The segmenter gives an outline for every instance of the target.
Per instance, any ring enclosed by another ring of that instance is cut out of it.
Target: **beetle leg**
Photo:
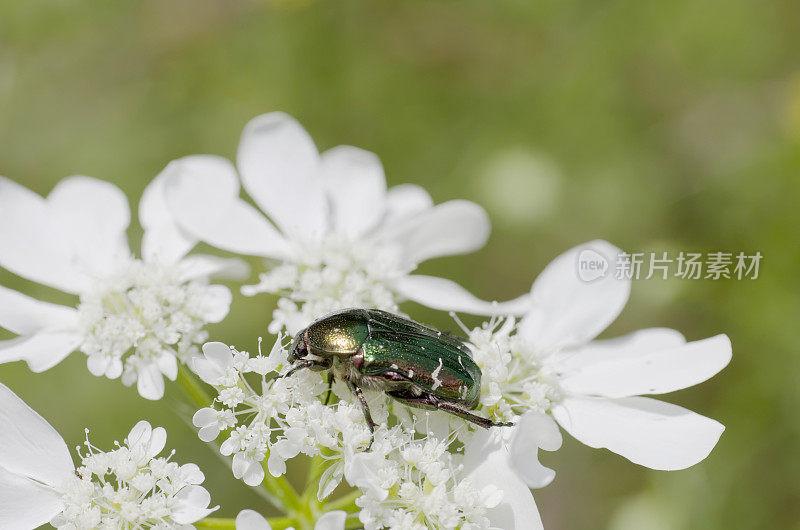
[[[371,439],[366,451],[369,451],[374,441],[374,433],[376,425],[372,420],[370,410],[366,399],[363,394],[362,390],[351,381],[347,381],[349,389],[355,394],[359,401],[371,434]]]
[[[314,371],[320,371],[331,368],[331,362],[321,362],[316,360],[304,359],[295,362],[292,368],[285,374],[281,376],[278,376],[278,378],[284,377],[288,377],[301,370],[308,368],[313,369],[317,369]]]
[[[388,392],[390,396],[407,405],[414,407],[438,409],[461,418],[486,429],[498,426],[513,426],[512,422],[495,422],[487,418],[482,417],[460,408],[450,403],[441,401],[434,396],[429,394],[423,394],[417,397],[401,392]]]
[[[292,368],[284,375],[278,377],[288,377],[299,371],[303,369],[310,368],[318,363],[310,360],[302,360],[294,364]]]
[[[334,378],[332,373],[328,373],[327,381],[328,383],[328,388],[325,401],[324,400],[324,405],[328,406],[331,396],[332,390],[332,386]]]

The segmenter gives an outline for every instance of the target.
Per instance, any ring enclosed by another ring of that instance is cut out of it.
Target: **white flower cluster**
[[[295,330],[334,310],[351,307],[373,307],[397,313],[396,294],[388,287],[394,281],[406,274],[398,247],[367,242],[353,242],[334,236],[305,246],[294,253],[299,260],[281,263],[268,271],[260,274],[258,284],[241,288],[246,296],[261,293],[281,294],[268,329],[274,335],[284,329]]]
[[[308,370],[298,372],[289,377],[272,377],[288,370],[286,351],[278,340],[268,356],[253,356],[220,343],[209,343],[203,346],[204,358],[195,359],[193,366],[198,375],[217,390],[216,406],[200,409],[192,419],[202,440],[211,441],[226,433],[220,447],[222,455],[233,455],[233,475],[250,485],[259,485],[264,478],[264,464],[273,477],[286,473],[286,461],[299,455],[318,456],[325,460],[318,491],[320,501],[331,494],[344,478],[351,484],[362,487],[363,496],[356,502],[363,508],[359,516],[367,529],[392,528],[413,530],[428,528],[490,528],[485,510],[495,507],[502,499],[502,493],[495,486],[475,487],[467,480],[461,480],[463,466],[457,465],[459,457],[450,451],[452,438],[440,440],[431,433],[420,437],[410,416],[405,415],[402,424],[387,429],[388,410],[386,398],[375,392],[370,400],[373,417],[379,425],[370,452],[365,452],[372,439],[362,411],[347,390],[340,389],[343,399],[334,405],[324,405],[321,400],[328,388],[321,376]],[[255,386],[248,380],[248,373],[257,377]]]
[[[185,363],[199,352],[199,346],[208,339],[205,316],[208,312],[209,290],[215,289],[203,278],[182,281],[179,269],[175,265],[150,264],[137,260],[115,276],[101,281],[95,289],[81,296],[78,311],[80,322],[84,329],[84,339],[79,349],[88,356],[87,367],[96,376],[104,375],[112,379],[122,376],[122,382],[128,386],[140,380],[158,380],[163,375],[172,380],[176,378],[178,360]]]
[[[45,199],[6,178],[0,177],[0,207],[4,219],[0,231],[0,265],[19,275],[79,297],[77,308],[42,302],[0,285],[0,319],[0,326],[18,334],[15,340],[0,342],[0,363],[23,360],[36,372],[49,369],[78,349],[87,355],[87,367],[93,375],[121,378],[125,385],[137,384],[138,393],[148,399],[160,399],[164,393],[164,377],[175,381],[178,365],[197,353],[199,344],[206,340],[205,325],[221,321],[227,315],[232,295],[225,286],[209,285],[209,278],[216,274],[240,275],[245,266],[240,261],[200,255],[185,256],[197,242],[176,225],[166,205],[163,189],[164,179],[182,167],[171,163],[146,189],[139,206],[139,220],[145,229],[140,260],[131,255],[126,234],[131,217],[126,196],[115,185],[87,177],[71,177],[63,180]]]
[[[381,162],[375,154],[350,146],[337,146],[321,154],[308,133],[291,117],[277,111],[254,118],[246,126],[239,145],[236,169],[226,159],[210,156],[190,156],[172,163],[184,169],[172,173],[165,184],[166,198],[181,229],[196,238],[224,250],[266,258],[268,270],[260,275],[259,283],[242,288],[246,296],[263,292],[281,295],[268,330],[272,333],[283,331],[294,334],[315,319],[335,309],[347,307],[375,307],[395,312],[397,303],[407,299],[435,308],[481,314],[520,310],[524,298],[501,307],[478,299],[456,283],[442,278],[411,274],[420,263],[432,258],[470,252],[485,244],[491,227],[484,209],[470,201],[454,200],[435,205],[426,190],[414,185],[400,185],[388,189]],[[240,183],[259,208],[255,209],[239,196]]]
[[[386,528],[401,530],[424,530],[429,528],[477,530],[491,528],[492,524],[487,515],[488,509],[495,508],[503,499],[503,492],[493,485],[473,484],[471,480],[463,477],[462,457],[450,451],[451,444],[429,435],[421,439],[414,439],[406,432],[375,443],[372,449],[373,454],[360,454],[353,457],[356,463],[350,465],[349,478],[365,492],[356,502],[361,508],[360,519],[366,530]]]
[[[181,465],[170,461],[170,457],[157,457],[166,443],[166,433],[162,427],[152,429],[146,421],[137,424],[118,448],[105,452],[91,445],[87,438],[85,444],[88,454],[81,454],[81,464],[76,470],[75,477],[64,487],[63,496],[65,507],[51,522],[56,528],[69,530],[94,528],[105,529],[151,528],[164,529],[184,525],[206,516],[214,510],[207,509],[210,499],[208,492],[198,485],[204,481],[204,475],[194,463]]]
[[[351,403],[344,401],[334,406],[324,406],[319,397],[328,389],[320,376],[309,371],[302,371],[290,377],[275,377],[285,366],[287,353],[278,340],[268,356],[259,355],[252,357],[245,351],[238,351],[221,343],[207,343],[203,348],[204,358],[195,359],[192,365],[200,377],[218,392],[214,407],[203,408],[194,415],[193,423],[200,428],[199,437],[205,441],[215,440],[224,430],[227,437],[219,447],[223,455],[233,455],[233,474],[250,485],[259,485],[264,477],[262,462],[268,457],[266,464],[272,476],[282,476],[286,470],[286,461],[302,453],[309,456],[323,455],[329,466],[319,490],[320,499],[329,495],[341,480],[344,470],[344,453],[366,448],[370,441],[370,433],[364,421],[362,411]],[[247,379],[247,374],[253,374],[258,380],[254,388]]]
[[[468,329],[461,322],[457,321],[469,338],[469,345],[473,353],[473,358],[482,371],[480,403],[485,414],[497,421],[512,421],[526,412],[531,410],[547,414],[560,393],[557,380],[549,374],[534,350],[519,336],[514,334],[516,321],[512,316],[504,318],[494,318],[478,327]]]
[[[592,447],[605,447],[637,463],[655,469],[683,469],[703,460],[715,445],[724,428],[720,423],[680,407],[641,396],[667,393],[697,384],[713,376],[728,364],[732,355],[730,342],[725,334],[689,343],[677,331],[661,328],[645,329],[617,339],[592,340],[620,314],[628,298],[631,282],[609,275],[587,283],[578,277],[575,267],[582,252],[590,251],[602,256],[619,256],[623,252],[605,241],[593,241],[570,250],[555,259],[534,282],[530,294],[531,306],[520,320],[495,318],[471,330],[463,326],[475,359],[483,373],[481,411],[497,419],[512,421],[529,411],[545,413],[577,439]],[[543,480],[528,476],[527,481],[533,487]]]
[[[171,461],[172,453],[166,457],[158,457],[166,445],[167,433],[162,427],[153,428],[144,420],[136,424],[122,443],[112,450],[105,452],[90,444],[87,435],[85,453],[78,448],[81,463],[76,469],[63,439],[47,422],[4,385],[0,384],[0,421],[9,427],[0,433],[0,528],[35,528],[47,522],[62,530],[129,530],[145,528],[161,529],[194,529],[193,523],[206,517],[217,508],[209,508],[210,494],[201,485],[205,476],[195,464],[180,465]]]

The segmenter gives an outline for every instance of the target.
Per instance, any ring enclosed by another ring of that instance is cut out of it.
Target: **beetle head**
[[[291,343],[288,354],[288,362],[292,364],[298,360],[304,358],[309,354],[306,330],[304,329],[297,334]]]

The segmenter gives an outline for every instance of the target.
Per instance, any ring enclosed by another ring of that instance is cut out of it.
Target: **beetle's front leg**
[[[314,360],[305,359],[296,362],[293,366],[287,373],[279,377],[288,377],[301,370],[307,368],[314,369],[317,371],[328,369],[332,366],[330,362],[322,362]]]
[[[374,433],[376,425],[372,420],[370,411],[367,400],[363,394],[362,390],[351,381],[347,381],[348,387],[356,396],[359,400],[367,423],[370,431],[371,437],[370,442],[365,451],[370,451],[371,447],[374,442]]]

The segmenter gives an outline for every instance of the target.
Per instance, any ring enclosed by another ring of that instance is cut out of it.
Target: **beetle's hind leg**
[[[414,396],[406,392],[398,391],[396,392],[387,392],[391,397],[409,406],[418,408],[429,409],[435,409],[443,411],[461,418],[483,428],[513,426],[512,422],[496,422],[490,419],[482,417],[460,408],[450,403],[442,401],[430,394],[423,394],[419,396]]]
[[[366,450],[369,452],[374,442],[374,433],[376,425],[372,419],[368,403],[361,389],[358,387],[351,381],[347,381],[348,387],[358,399],[361,405],[364,416],[369,428],[371,437],[370,442]]]

